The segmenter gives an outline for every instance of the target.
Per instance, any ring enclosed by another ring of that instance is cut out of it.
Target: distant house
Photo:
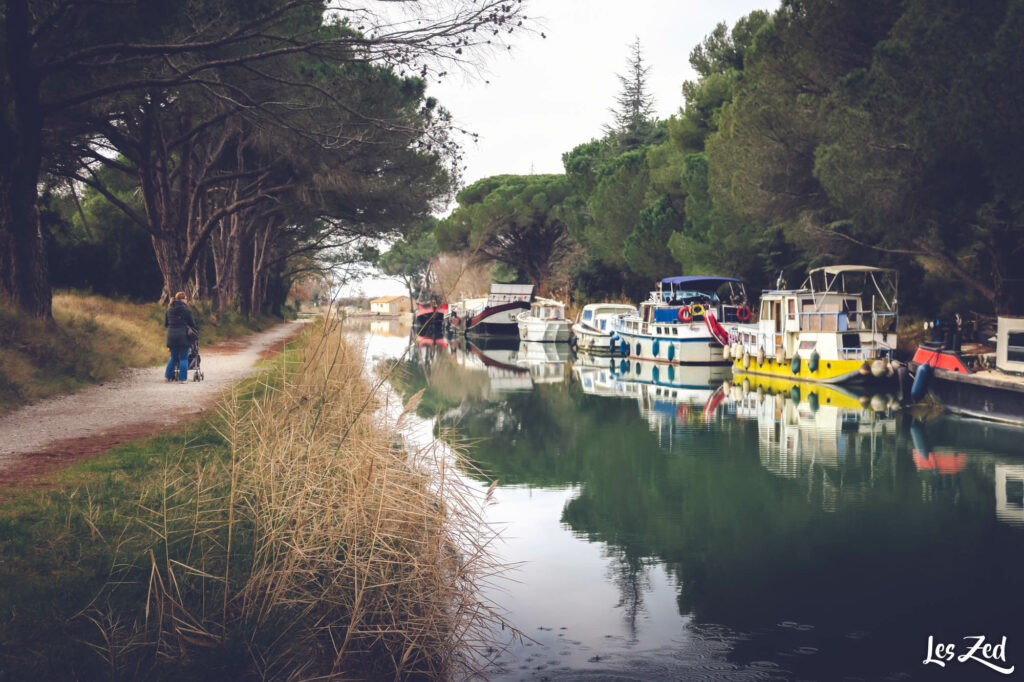
[[[370,309],[372,313],[383,314],[394,314],[408,312],[411,308],[410,299],[406,296],[388,296],[371,300],[370,305]]]

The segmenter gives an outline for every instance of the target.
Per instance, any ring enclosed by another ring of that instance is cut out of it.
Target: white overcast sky
[[[526,0],[526,13],[538,34],[512,35],[512,50],[492,53],[479,73],[450,75],[440,83],[430,83],[427,91],[452,113],[458,126],[479,134],[479,140],[463,139],[465,184],[497,174],[562,173],[561,155],[578,145],[603,135],[602,126],[612,121],[610,110],[621,87],[616,74],[626,74],[631,44],[639,37],[645,63],[650,67],[649,86],[658,119],[677,114],[683,103],[681,85],[696,76],[688,62],[690,51],[723,20],[731,28],[736,20],[756,9],[776,10],[779,0]],[[402,294],[403,286],[390,280],[364,279],[360,288],[370,296]]]

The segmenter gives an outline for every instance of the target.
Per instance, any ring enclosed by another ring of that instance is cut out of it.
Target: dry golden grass
[[[418,397],[397,418],[382,407],[383,380],[369,382],[363,352],[344,341],[336,327],[308,339],[297,353],[282,355],[284,382],[266,381],[251,395],[234,394],[224,405],[220,429],[230,448],[230,456],[201,463],[188,456],[171,463],[140,502],[128,559],[119,567],[101,604],[124,585],[144,586],[145,602],[133,616],[98,607],[86,613],[102,635],[93,647],[119,673],[127,652],[150,652],[148,658],[178,662],[243,653],[245,674],[260,679],[446,679],[469,676],[478,668],[496,627],[510,629],[479,597],[479,585],[501,570],[490,561],[488,547],[495,537],[480,513],[483,502],[457,475],[458,454],[435,443],[419,449],[399,440],[413,414]]]
[[[61,292],[53,298],[53,321],[49,323],[27,317],[9,306],[0,306],[0,411],[55,394],[74,390],[86,384],[112,379],[125,367],[150,366],[166,359],[165,341],[159,307],[152,305],[117,302],[97,296]]]

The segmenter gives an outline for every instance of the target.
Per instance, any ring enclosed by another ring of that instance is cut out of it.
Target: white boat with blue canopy
[[[751,314],[743,281],[735,278],[706,276],[676,276],[662,279],[647,301],[643,302],[636,313],[620,317],[615,331],[621,356],[656,362],[721,365],[729,363],[723,355],[723,345],[728,342],[729,332],[725,326],[749,321]]]

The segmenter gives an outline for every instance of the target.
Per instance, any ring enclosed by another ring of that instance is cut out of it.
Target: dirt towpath
[[[82,390],[73,394],[40,401],[0,417],[0,488],[37,481],[44,474],[72,462],[107,450],[125,442],[155,434],[165,429],[194,419],[213,406],[226,388],[249,375],[258,361],[281,348],[302,330],[303,321],[280,324],[262,333],[200,349],[205,381],[194,382],[190,371],[188,383],[169,383],[164,380],[164,366],[125,370],[119,379]]]

